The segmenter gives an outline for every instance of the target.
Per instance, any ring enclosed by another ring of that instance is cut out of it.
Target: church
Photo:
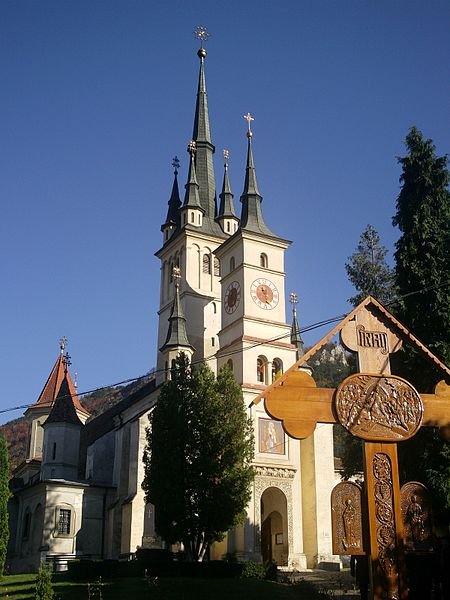
[[[64,344],[39,398],[25,413],[31,423],[28,454],[16,470],[12,482],[8,563],[11,573],[35,571],[42,560],[53,561],[57,568],[65,568],[69,560],[76,558],[130,559],[138,548],[164,548],[164,543],[154,530],[154,507],[146,502],[141,485],[144,473],[143,458],[149,414],[157,401],[160,387],[170,375],[171,363],[182,350],[194,364],[205,361],[215,373],[228,364],[242,389],[245,406],[255,428],[255,476],[245,524],[227,533],[224,541],[211,545],[209,559],[221,559],[231,555],[240,560],[274,560],[278,565],[301,570],[339,561],[332,553],[330,495],[335,482],[332,425],[323,425],[302,442],[286,435],[280,422],[267,415],[263,403],[254,403],[255,398],[301,356],[303,348],[295,311],[296,294],[292,294],[293,316],[287,324],[284,255],[291,242],[273,232],[264,219],[253,151],[252,116],[247,114],[247,157],[242,169],[244,183],[238,210],[231,187],[225,150],[221,186],[217,188],[205,73],[206,49],[199,48],[199,72],[192,141],[188,145],[189,173],[181,195],[178,179],[178,159],[174,159],[174,178],[165,215],[161,202],[162,240],[155,254],[161,265],[159,321],[155,375],[141,388],[94,419],[81,405],[70,372]],[[267,202],[281,202],[270,197]]]

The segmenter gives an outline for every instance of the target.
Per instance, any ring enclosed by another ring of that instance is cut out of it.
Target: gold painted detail
[[[393,494],[392,469],[389,457],[383,453],[378,453],[374,455],[372,465],[375,482],[375,499],[376,531],[378,547],[378,556],[379,564],[386,580],[387,600],[399,600],[398,585],[398,574],[396,534],[394,516]]]
[[[390,375],[380,375],[356,374],[349,377],[340,385],[336,393],[335,404],[336,411],[339,422],[353,435],[366,440],[383,441],[401,441],[412,437],[421,426],[423,415],[423,402],[417,391],[406,381],[398,377]]]
[[[387,355],[389,351],[388,337],[386,333],[381,331],[369,331],[364,329],[366,328],[362,325],[357,325],[356,329],[357,331],[357,337],[358,345],[362,347],[369,348],[380,349],[382,354]]]

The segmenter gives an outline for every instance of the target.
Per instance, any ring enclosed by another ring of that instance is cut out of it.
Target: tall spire
[[[240,229],[249,231],[272,237],[277,237],[267,226],[264,221],[261,206],[262,198],[258,187],[252,149],[252,141],[253,133],[251,129],[251,123],[254,119],[249,113],[243,117],[248,121],[247,141],[248,141],[246,170],[244,188],[241,198],[242,206]]]
[[[297,349],[297,360],[303,356],[305,352],[304,347],[304,343],[301,336],[300,331],[299,325],[297,319],[297,314],[296,305],[298,302],[298,298],[296,292],[291,292],[290,297],[290,302],[292,305],[292,313],[293,313],[291,329],[291,342]]]
[[[168,202],[168,209],[166,218],[165,223],[161,227],[162,232],[167,228],[171,228],[173,229],[179,225],[180,218],[179,211],[179,207],[181,206],[181,202],[179,194],[178,179],[178,171],[180,164],[177,156],[175,156],[172,162],[172,165],[174,169],[174,180],[171,194],[170,198]]]
[[[195,113],[193,132],[192,138],[196,143],[197,148],[196,161],[196,167],[198,179],[200,201],[207,217],[214,219],[217,211],[216,206],[216,191],[213,160],[213,155],[215,151],[215,147],[212,143],[208,110],[208,105],[204,64],[207,50],[203,47],[203,43],[210,36],[204,27],[198,27],[194,32],[196,36],[202,43],[202,45],[197,54],[200,60],[200,66]]]
[[[179,267],[174,267],[172,275],[175,282],[175,295],[169,319],[169,327],[165,343],[160,349],[161,352],[172,349],[180,349],[178,350],[187,349],[193,351],[194,349],[189,342],[186,330],[186,319],[183,312],[180,300],[179,289],[181,276]]]

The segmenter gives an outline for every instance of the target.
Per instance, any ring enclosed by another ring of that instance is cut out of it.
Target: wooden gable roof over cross
[[[339,333],[343,344],[350,350],[358,353],[359,369],[369,373],[390,373],[389,355],[399,350],[404,343],[411,344],[435,366],[442,379],[436,386],[434,394],[420,394],[424,407],[422,426],[435,426],[443,428],[446,436],[450,436],[450,368],[443,363],[380,303],[369,296],[352,311],[335,327],[270,386],[256,398],[255,404],[264,399],[267,412],[274,418],[281,420],[287,433],[295,438],[304,439],[313,433],[317,423],[333,423],[337,422],[333,401],[336,390],[331,388],[317,388],[315,381],[308,371],[307,361],[313,357],[329,340]]]

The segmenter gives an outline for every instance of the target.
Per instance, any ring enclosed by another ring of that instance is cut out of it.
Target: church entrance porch
[[[287,500],[283,492],[279,488],[272,487],[265,490],[260,500],[261,508],[261,553],[263,561],[274,561],[277,565],[282,566],[288,565],[289,550],[288,541]]]

